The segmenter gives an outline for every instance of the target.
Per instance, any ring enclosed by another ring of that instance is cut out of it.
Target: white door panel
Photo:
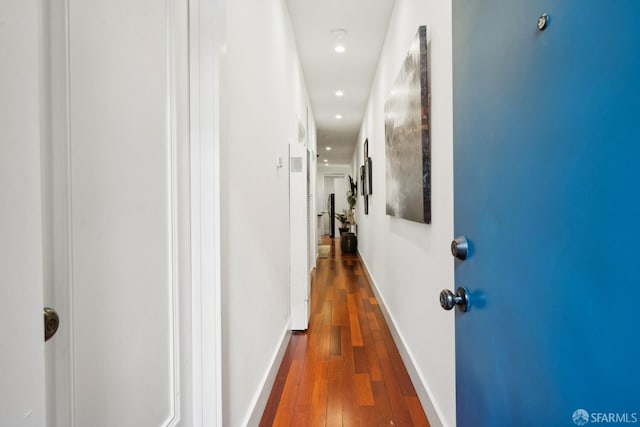
[[[188,55],[188,0],[122,0],[106,3],[93,0],[54,0],[44,3],[33,0],[16,0],[0,4],[0,99],[0,302],[2,380],[0,384],[0,426],[130,426],[201,425],[193,417],[216,420],[218,400],[202,398],[218,391],[217,362],[198,354],[205,343],[208,354],[216,352],[219,335],[191,309],[197,303],[216,313],[215,297],[208,303],[191,299],[191,249],[209,262],[215,258],[190,242],[190,206],[200,199],[189,190],[191,180],[207,195],[213,184],[199,180],[209,169],[190,175],[190,161],[200,163],[200,157],[190,158],[189,60],[198,66],[201,50]],[[61,329],[44,347],[42,309],[45,304],[59,309]],[[199,281],[193,295],[215,294],[214,283]],[[206,117],[190,129],[197,134],[214,120]],[[203,227],[216,219],[216,210],[203,219]],[[199,259],[194,259],[193,269],[201,270]],[[198,211],[193,213],[198,223],[202,220]],[[208,147],[209,139],[196,143]]]
[[[2,1],[0,5],[0,134],[0,300],[2,304],[0,312],[0,365],[2,369],[0,384],[0,426],[43,426],[45,417],[43,316],[41,213],[42,215],[40,156],[40,116],[38,2],[33,0]]]
[[[112,426],[168,425],[178,418],[178,301],[176,180],[176,140],[175,99],[172,94],[175,84],[170,68],[172,49],[171,7],[179,3],[148,0],[106,2],[72,0],[69,4],[69,61],[71,261],[73,326],[72,337],[73,378],[72,401],[75,425]]]
[[[290,172],[289,193],[290,249],[290,280],[291,330],[308,330],[310,293],[310,278],[308,260],[308,219],[307,210],[308,206],[307,161],[308,152],[303,144],[297,142],[290,145]]]

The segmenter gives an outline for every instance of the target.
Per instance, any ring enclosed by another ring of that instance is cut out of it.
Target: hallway
[[[259,426],[429,426],[428,422],[407,372],[396,347],[358,256],[341,254],[339,238],[333,239],[323,235],[323,244],[331,244],[331,250],[328,259],[319,258],[312,286],[310,326],[308,332],[292,335]]]

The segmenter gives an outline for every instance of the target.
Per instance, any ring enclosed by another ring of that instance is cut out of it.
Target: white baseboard
[[[249,415],[247,421],[242,425],[249,427],[258,426],[262,417],[279,369],[290,340],[291,332],[288,327],[288,322],[287,326],[283,334],[279,345],[271,361],[270,367],[263,380],[259,391],[254,399],[252,406],[253,409]]]
[[[403,339],[397,328],[393,317],[386,307],[386,303],[381,295],[366,263],[358,251],[365,273],[368,279],[390,331],[396,345],[421,403],[431,426],[434,427],[444,427],[443,419],[440,409],[434,404],[428,387],[425,383],[418,371],[411,355],[405,344]]]

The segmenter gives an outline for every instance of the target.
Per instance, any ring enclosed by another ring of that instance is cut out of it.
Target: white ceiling
[[[316,123],[319,160],[320,165],[326,159],[332,164],[350,164],[380,54],[395,0],[286,0],[296,36],[298,50]],[[343,41],[346,51],[341,54],[334,52],[337,37],[331,32],[336,29],[343,29],[347,32]],[[341,98],[335,95],[337,89],[345,92]],[[342,120],[335,119],[337,114],[343,115]],[[326,150],[327,145],[332,147],[331,151]]]

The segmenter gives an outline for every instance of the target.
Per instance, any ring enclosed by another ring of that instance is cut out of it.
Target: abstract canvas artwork
[[[393,86],[390,96],[385,104],[386,205],[386,214],[422,223],[431,223],[431,183],[430,128],[429,93],[427,69],[428,65],[427,49],[426,26],[420,26]]]

